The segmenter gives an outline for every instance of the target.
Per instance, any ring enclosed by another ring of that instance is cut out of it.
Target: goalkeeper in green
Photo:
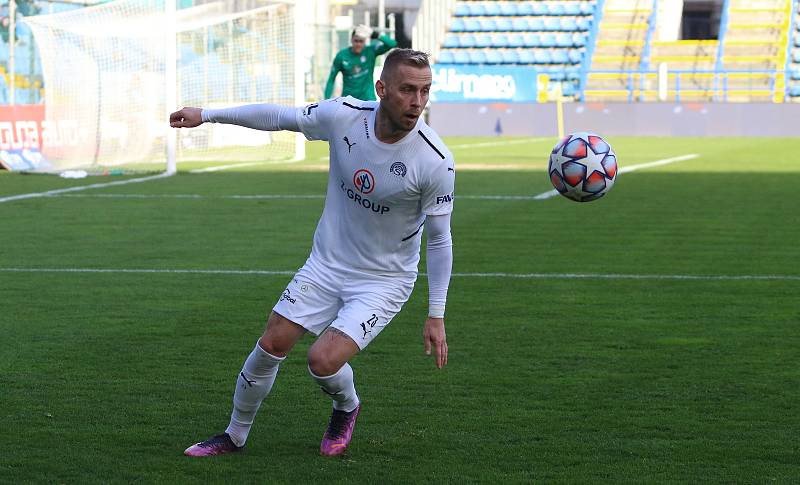
[[[334,59],[328,80],[325,89],[324,96],[326,100],[332,97],[334,85],[337,74],[341,71],[343,76],[343,87],[341,96],[351,96],[361,100],[376,100],[373,78],[373,73],[377,56],[382,55],[397,46],[397,42],[386,35],[379,35],[366,25],[360,25],[353,32],[351,38],[351,46],[339,51]],[[369,39],[376,39],[368,45]]]

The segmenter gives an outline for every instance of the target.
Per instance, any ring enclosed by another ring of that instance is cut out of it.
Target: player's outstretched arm
[[[428,233],[427,246],[427,264],[429,288],[429,313],[425,323],[423,335],[426,355],[430,355],[431,350],[435,351],[437,368],[441,368],[447,364],[448,349],[444,321],[444,317],[447,293],[452,269],[452,240],[450,232],[450,213],[439,215],[431,215],[426,217],[426,229]]]
[[[190,107],[183,107],[181,110],[171,113],[169,121],[172,128],[191,128],[196,127],[202,124],[201,114],[202,110],[200,108]]]
[[[277,131],[281,130],[300,131],[297,121],[298,108],[288,107],[272,104],[251,104],[231,108],[215,109],[184,108],[170,115],[170,126],[176,128],[193,128],[205,122],[231,124],[264,131]]]

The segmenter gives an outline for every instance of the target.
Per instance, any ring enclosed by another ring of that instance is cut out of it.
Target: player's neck
[[[375,135],[378,140],[384,143],[390,144],[398,142],[406,136],[411,130],[404,130],[391,121],[388,116],[379,109],[375,117]]]

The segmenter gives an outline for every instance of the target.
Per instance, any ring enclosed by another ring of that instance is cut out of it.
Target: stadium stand
[[[565,96],[574,96],[579,92],[581,75],[591,37],[591,30],[597,14],[595,1],[573,0],[539,2],[521,1],[458,1],[448,31],[436,62],[443,64],[535,65],[541,72],[548,75],[551,83],[559,83]]]
[[[787,100],[794,102],[800,102],[800,0],[795,0],[792,4],[791,20],[790,24],[787,50],[788,54],[786,60],[786,80],[787,88],[786,92]]]

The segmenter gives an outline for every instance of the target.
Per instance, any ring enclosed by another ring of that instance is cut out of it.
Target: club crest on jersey
[[[404,163],[399,161],[393,163],[390,167],[390,173],[404,178],[407,172],[407,169]]]
[[[369,194],[374,191],[375,185],[375,180],[373,175],[368,170],[364,169],[360,169],[355,172],[353,179],[353,183],[358,191],[364,194]]]

